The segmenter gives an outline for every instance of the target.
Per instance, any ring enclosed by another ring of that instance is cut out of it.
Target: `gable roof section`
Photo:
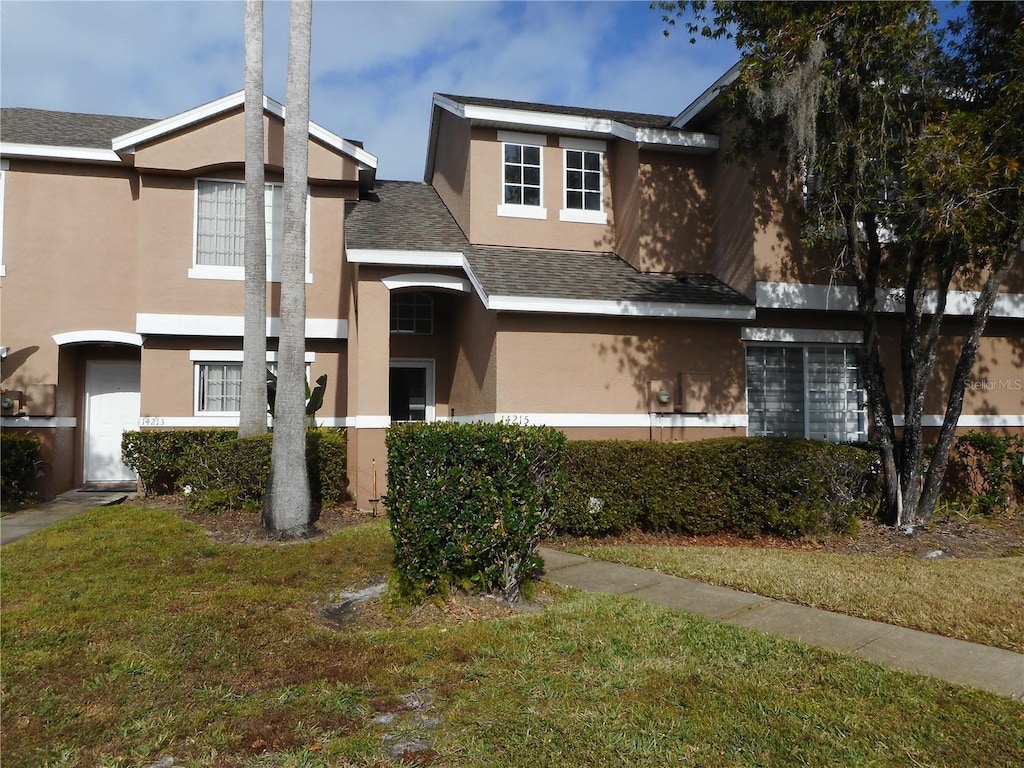
[[[639,273],[613,253],[577,252],[471,245],[432,186],[416,182],[381,182],[373,195],[349,205],[346,215],[346,245],[351,262],[383,265],[429,267],[462,267],[486,308],[494,310],[581,314],[752,319],[753,302],[710,275],[688,275],[682,280],[673,275]]]
[[[135,147],[243,106],[245,94],[243,90],[138,129],[115,138],[111,147],[117,152],[133,152]],[[345,139],[310,121],[309,126],[310,136],[339,151],[350,156],[364,169],[377,169],[377,158],[357,144]],[[264,95],[264,111],[285,120],[286,106]]]
[[[132,154],[137,146],[196,124],[244,105],[244,90],[163,120],[19,108],[4,108],[0,114],[0,151],[5,155],[73,160],[122,162],[121,154]],[[310,120],[309,127],[310,136],[330,147],[353,158],[361,169],[376,170],[377,158],[357,143],[344,139]],[[264,110],[284,120],[286,108],[277,101],[264,96]]]

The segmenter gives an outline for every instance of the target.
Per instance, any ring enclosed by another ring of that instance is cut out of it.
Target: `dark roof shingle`
[[[0,114],[0,140],[7,143],[104,149],[110,149],[114,138],[144,127],[159,121],[154,119],[77,113],[15,107],[1,109]]]
[[[432,186],[416,182],[379,182],[372,196],[349,205],[346,215],[346,244],[353,249],[428,251],[457,251],[462,252],[487,295],[539,298],[680,304],[751,305],[751,301],[711,275],[689,274],[682,278],[669,274],[640,273],[614,253],[566,251],[471,245]]]

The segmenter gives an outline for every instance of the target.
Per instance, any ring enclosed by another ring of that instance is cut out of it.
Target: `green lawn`
[[[393,739],[419,735],[433,746],[435,766],[906,766],[1015,766],[1024,761],[1024,704],[928,680],[621,597],[561,593],[545,612],[497,621],[339,633],[316,623],[313,603],[382,577],[389,567],[390,545],[386,525],[374,522],[319,541],[282,546],[225,547],[210,543],[200,529],[167,512],[128,506],[97,509],[3,548],[2,577],[2,761],[4,766],[140,766],[170,754],[187,766],[387,766]],[[387,725],[374,719],[399,708],[400,696],[422,690],[435,702],[424,712],[404,712]]]
[[[1024,652],[1024,557],[941,560],[922,560],[906,556],[884,557],[746,547],[663,546],[595,546],[571,546],[573,552],[724,586],[732,587],[767,596],[1020,652]]]

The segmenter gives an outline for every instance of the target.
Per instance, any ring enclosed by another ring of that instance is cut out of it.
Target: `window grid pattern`
[[[433,300],[428,294],[417,292],[392,294],[390,305],[390,329],[392,333],[404,333],[428,335],[432,334],[433,307]]]
[[[207,363],[199,365],[198,411],[235,412],[240,411],[241,384],[241,363]]]
[[[856,351],[853,347],[816,345],[810,346],[748,347],[746,356],[748,417],[748,435],[798,437],[836,442],[866,440],[866,414],[856,361]]]
[[[539,146],[505,143],[504,148],[503,200],[504,204],[535,206],[541,206],[541,150]]]
[[[245,186],[243,182],[210,180],[200,180],[197,184],[196,264],[205,266],[244,267],[245,211]],[[265,216],[266,246],[268,263],[278,263],[283,245],[283,189],[281,184],[267,184],[265,188]]]
[[[602,185],[601,181],[602,153],[594,151],[576,150],[565,150],[566,175],[565,184],[566,192],[565,207],[569,209],[595,211],[599,212],[603,210],[602,199]]]

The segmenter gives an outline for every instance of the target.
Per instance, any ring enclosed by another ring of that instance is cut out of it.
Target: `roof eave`
[[[700,115],[709,107],[715,103],[721,92],[738,78],[740,71],[740,62],[737,62],[710,86],[695,100],[676,116],[670,125],[680,129],[684,128],[693,120]]]
[[[0,156],[33,159],[111,163],[119,163],[123,160],[117,153],[109,149],[44,145],[4,142],[0,142]]]

